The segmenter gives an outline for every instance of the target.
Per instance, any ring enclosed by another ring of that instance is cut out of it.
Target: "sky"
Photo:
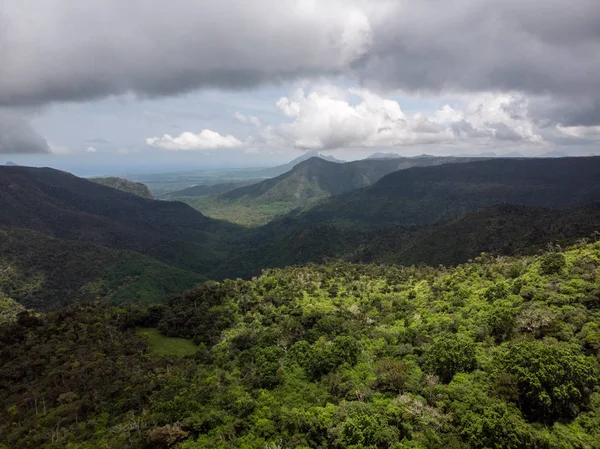
[[[360,0],[158,0],[150,2],[143,0],[37,0],[34,7],[22,0],[3,0],[0,12],[0,158],[28,165],[45,165],[89,174],[168,171],[203,168],[276,165],[312,149],[346,160],[363,158],[374,152],[390,152],[409,156],[421,154],[518,154],[533,156],[554,153],[573,155],[600,154],[600,3],[596,0]]]

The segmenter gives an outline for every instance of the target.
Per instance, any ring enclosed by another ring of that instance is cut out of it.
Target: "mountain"
[[[550,151],[539,155],[538,157],[543,158],[561,158],[568,157],[569,155],[562,151]]]
[[[555,208],[597,201],[600,196],[600,157],[537,159],[495,159],[425,167],[416,167],[391,173],[384,177],[372,186],[324,200],[308,211],[300,211],[287,218],[286,229],[292,226],[301,227],[316,223],[357,228],[383,227],[393,225],[427,225],[455,218],[470,212],[497,204],[506,203]]]
[[[0,297],[4,295],[37,310],[51,310],[74,301],[84,301],[101,300],[113,303],[125,302],[152,303],[161,301],[167,296],[190,288],[207,279],[200,274],[160,262],[156,259],[133,251],[113,249],[91,243],[51,237],[40,232],[19,228],[0,228]]]
[[[457,155],[457,157],[478,158],[493,158],[498,156],[495,152],[486,152],[484,153],[462,153]]]
[[[319,200],[364,187],[372,184],[388,173],[417,166],[428,166],[473,160],[466,158],[444,157],[427,157],[384,159],[368,159],[344,163],[334,163],[321,158],[313,157],[296,165],[289,171],[279,176],[233,190],[220,195],[199,197],[173,197],[189,204],[208,216],[229,221],[234,223],[253,226],[264,224],[295,209],[308,207]]]
[[[5,164],[5,166],[9,166],[13,167],[20,166],[14,162],[10,161],[7,161]]]
[[[345,162],[332,156],[329,156],[316,151],[309,151],[287,163],[279,166],[262,169],[254,172],[253,175],[258,178],[269,178],[278,176],[291,170],[300,163],[313,158],[319,158],[330,162],[341,163]]]
[[[444,222],[422,227],[392,226],[383,229],[361,230],[316,224],[296,229],[284,220],[280,227],[290,232],[268,226],[257,230],[246,250],[225,261],[211,276],[219,278],[228,277],[248,277],[260,274],[263,269],[310,263],[321,263],[328,260],[341,259],[351,262],[394,264],[407,266],[421,264],[451,266],[467,262],[485,252],[495,255],[528,255],[546,249],[550,243],[567,246],[594,235],[600,228],[600,202],[558,210],[521,205],[499,204]]]
[[[402,157],[399,154],[395,153],[388,153],[376,152],[367,157],[366,159],[391,159],[398,158]]]
[[[522,154],[518,152],[511,152],[503,154],[498,157],[506,158],[522,158],[526,157]]]
[[[90,181],[110,187],[116,189],[126,192],[134,194],[145,198],[152,199],[153,197],[149,189],[145,184],[138,182],[133,182],[126,179],[115,177],[106,177],[102,178],[90,178]]]
[[[181,197],[186,197],[205,196],[219,194],[223,193],[260,182],[260,179],[253,179],[245,181],[220,183],[209,185],[199,185],[180,190],[170,192],[163,196],[167,199]]]
[[[187,288],[203,278],[199,275],[212,269],[229,251],[225,237],[238,231],[234,226],[208,218],[183,203],[151,200],[117,190],[54,169],[19,167],[0,167],[0,233],[1,263],[14,271],[13,281],[14,287],[4,284],[13,299],[21,299],[26,303],[42,307],[49,298],[61,304],[61,291],[76,292],[80,299],[93,297],[80,290],[85,287],[96,291],[96,296],[119,297],[118,291],[128,283],[152,291],[146,295],[150,301],[170,291],[179,291],[179,287]],[[167,275],[154,280],[147,276],[151,273]],[[110,291],[100,292],[110,286]]]

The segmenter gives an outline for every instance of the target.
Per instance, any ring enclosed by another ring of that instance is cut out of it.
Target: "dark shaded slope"
[[[340,164],[315,157],[298,164],[288,172],[276,177],[218,195],[196,198],[179,198],[209,216],[246,225],[260,225],[296,209],[309,207],[320,200],[371,185],[388,173],[417,166],[427,166],[466,161],[471,159],[448,157],[433,157],[401,158],[390,160],[363,160]]]
[[[117,249],[133,250],[170,264],[202,272],[207,270],[217,259],[216,253],[221,253],[227,249],[220,245],[220,236],[233,230],[232,226],[209,219],[183,203],[156,201],[119,191],[57,170],[22,167],[0,167],[0,226],[32,229],[51,236],[101,245]]]
[[[549,244],[570,245],[583,238],[591,238],[600,228],[600,202],[558,210],[529,206],[504,204],[495,206],[437,225],[409,231],[400,227],[369,233],[351,259],[377,263],[449,265],[454,265],[468,261],[483,252],[498,255],[518,255],[531,254],[540,250],[545,250]]]
[[[600,197],[600,157],[583,158],[543,159],[501,159],[442,165],[434,167],[418,167],[389,174],[370,187],[338,196],[324,201],[306,213],[297,215],[295,225],[304,226],[309,223],[334,223],[338,225],[370,227],[396,224],[407,225],[424,225],[454,218],[476,210],[500,203],[511,203],[556,208],[577,204],[597,201]]]
[[[266,234],[267,226],[258,234],[248,250],[225,262],[213,275],[217,277],[246,277],[259,274],[262,269],[338,259],[344,259],[348,261],[406,265],[421,264],[440,265],[454,265],[466,262],[484,252],[499,255],[518,255],[531,254],[544,249],[551,243],[569,245],[600,231],[600,202],[561,210],[519,205],[501,204],[436,225],[419,228],[398,226],[370,231],[359,231],[325,225],[315,225],[288,233],[283,237],[277,237],[277,233]]]
[[[112,302],[135,302],[148,303],[160,301],[170,294],[179,292],[192,287],[205,279],[202,275],[171,266],[135,252],[112,249],[84,242],[54,238],[36,231],[16,228],[0,229],[0,292],[29,307],[44,310],[52,309],[78,301],[105,300]]]

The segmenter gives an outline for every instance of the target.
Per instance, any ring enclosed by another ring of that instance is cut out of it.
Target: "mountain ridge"
[[[397,170],[402,170],[416,166],[433,166],[447,163],[472,161],[474,159],[449,157],[426,157],[383,159],[370,159],[341,163],[337,163],[314,157],[296,164],[291,170],[276,177],[226,192],[222,194],[197,198],[191,197],[179,197],[175,198],[187,203],[209,216],[251,226],[261,225],[296,209],[305,209],[326,198],[371,185],[385,175]]]

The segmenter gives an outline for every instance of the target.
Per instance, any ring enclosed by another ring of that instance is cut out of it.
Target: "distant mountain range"
[[[368,159],[344,163],[329,161],[319,157],[313,157],[295,165],[291,170],[279,176],[246,186],[231,190],[219,195],[195,197],[170,197],[186,202],[208,216],[245,225],[260,225],[295,209],[308,207],[319,200],[373,184],[387,174],[396,171],[418,166],[428,166],[472,160],[465,158],[424,157],[385,159]]]
[[[20,166],[14,162],[10,161],[7,161],[5,164],[5,166]]]
[[[367,157],[366,159],[390,159],[399,158],[402,156],[396,153],[388,153],[376,152]]]
[[[288,163],[274,167],[266,168],[253,172],[253,177],[262,178],[269,178],[278,176],[289,171],[297,165],[302,162],[312,158],[319,158],[330,162],[339,163],[346,162],[316,151],[308,151]]]
[[[559,210],[522,205],[500,204],[470,213],[451,220],[428,226],[392,226],[381,229],[354,229],[331,224],[315,223],[296,228],[290,220],[282,220],[281,227],[276,223],[257,230],[246,250],[230,258],[212,275],[218,277],[247,277],[257,275],[265,268],[282,267],[342,259],[353,262],[365,262],[383,264],[413,265],[424,264],[435,266],[461,264],[478,256],[483,252],[491,254],[514,255],[532,254],[547,249],[549,242],[566,246],[593,235],[600,227],[600,201]]]
[[[493,159],[454,164],[444,164],[439,166],[419,167],[390,173],[375,184],[364,189],[356,190],[325,200],[308,211],[297,213],[298,222],[344,223],[348,226],[384,226],[392,224],[413,225],[426,225],[453,218],[475,210],[502,203],[511,203],[554,208],[595,201],[600,197],[600,157],[595,157],[556,159]]]
[[[181,202],[153,200],[134,195],[56,170],[0,166],[0,292],[31,308],[50,309],[68,302],[92,299],[151,302],[187,288],[204,279],[252,276],[267,267],[319,261],[329,258],[403,264],[433,263],[455,264],[463,262],[483,251],[499,254],[523,254],[538,250],[551,242],[569,244],[600,229],[600,157],[552,159],[471,159],[422,157],[418,158],[373,159],[340,164],[317,158],[308,159],[281,176],[208,197],[222,211],[272,222],[250,229],[208,217]]]

